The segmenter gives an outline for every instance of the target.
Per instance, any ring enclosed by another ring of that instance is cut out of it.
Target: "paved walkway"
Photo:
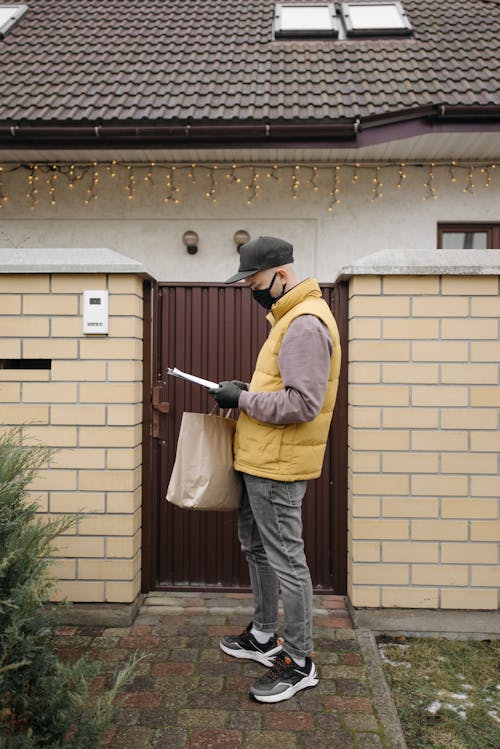
[[[264,670],[258,663],[238,661],[222,653],[218,644],[220,635],[240,632],[252,618],[251,597],[237,594],[186,594],[152,594],[147,597],[132,627],[123,628],[83,627],[60,627],[60,645],[64,657],[73,658],[85,653],[102,665],[95,685],[96,691],[110,682],[114,672],[136,651],[146,654],[120,705],[115,725],[104,742],[109,749],[297,749],[380,749],[388,747],[373,701],[360,647],[342,596],[315,596],[315,644],[320,682],[316,688],[299,693],[288,701],[271,705],[254,702],[248,697],[248,687]]]

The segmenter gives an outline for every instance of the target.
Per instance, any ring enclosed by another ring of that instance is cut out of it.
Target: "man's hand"
[[[215,399],[220,408],[237,408],[240,395],[243,389],[247,388],[242,386],[246,384],[236,381],[224,381],[220,383],[218,388],[209,389],[208,391]]]

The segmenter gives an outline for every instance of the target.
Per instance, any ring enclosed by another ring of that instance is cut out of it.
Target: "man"
[[[337,325],[315,279],[300,280],[294,269],[293,248],[287,241],[272,237],[260,237],[241,246],[239,271],[225,282],[241,281],[252,290],[254,299],[270,312],[267,317],[272,327],[257,359],[255,370],[249,386],[237,380],[221,382],[218,388],[209,391],[222,408],[238,407],[240,411],[234,443],[234,466],[242,475],[244,488],[239,517],[239,540],[247,559],[254,598],[254,618],[242,635],[222,637],[220,648],[233,657],[255,660],[271,668],[249,688],[251,696],[260,702],[278,702],[290,698],[298,691],[318,684],[316,668],[312,660],[312,585],[303,546],[301,506],[308,480],[320,476],[338,384],[341,354]],[[281,590],[285,622],[283,640],[278,640],[278,598]]]

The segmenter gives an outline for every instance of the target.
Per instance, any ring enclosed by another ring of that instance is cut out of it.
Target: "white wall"
[[[3,172],[4,193],[10,197],[0,212],[0,247],[108,247],[140,260],[163,281],[221,281],[236,270],[238,260],[232,238],[236,229],[245,228],[253,238],[261,233],[282,236],[294,244],[298,270],[303,275],[314,275],[321,281],[331,281],[340,267],[354,259],[381,249],[435,248],[437,223],[441,221],[500,221],[500,168],[491,171],[492,180],[489,188],[485,187],[486,176],[477,170],[474,174],[475,193],[462,192],[467,185],[467,170],[457,170],[454,184],[447,168],[434,169],[434,184],[438,197],[424,201],[429,168],[407,167],[403,186],[397,190],[398,167],[391,167],[381,173],[383,198],[372,203],[374,169],[360,172],[359,180],[353,185],[353,167],[341,167],[339,183],[341,203],[329,214],[334,170],[322,168],[317,177],[317,191],[308,183],[313,170],[304,167],[297,173],[300,180],[297,200],[292,200],[292,166],[279,169],[280,181],[266,178],[266,169],[259,169],[260,196],[251,205],[247,204],[250,169],[240,170],[241,184],[228,182],[226,169],[218,169],[216,189],[217,202],[213,203],[205,194],[210,188],[209,170],[197,169],[195,184],[184,169],[175,171],[181,204],[164,203],[165,188],[161,174],[155,175],[156,187],[144,181],[147,171],[136,172],[137,190],[133,200],[128,200],[126,169],[114,178],[101,167],[97,201],[84,205],[91,172],[71,191],[64,176],[55,181],[55,206],[50,205],[47,174],[39,177],[39,206],[31,210],[27,178],[30,171]],[[192,257],[185,252],[181,238],[185,229],[194,229],[200,236],[199,252]]]

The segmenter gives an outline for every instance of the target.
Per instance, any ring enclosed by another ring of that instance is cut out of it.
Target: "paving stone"
[[[323,729],[312,732],[302,732],[298,734],[299,746],[303,749],[354,749],[354,744],[352,736],[348,733],[344,731],[335,732]]]
[[[161,639],[158,637],[140,637],[130,636],[128,637],[124,637],[119,640],[118,647],[124,649],[131,649],[141,651],[145,651],[161,647],[162,643]]]
[[[125,687],[126,692],[130,692],[151,691],[152,685],[151,678],[146,676],[142,676],[138,675],[133,678]]]
[[[223,710],[203,709],[180,709],[178,717],[178,723],[184,727],[189,728],[223,728],[228,718],[228,712]]]
[[[193,731],[188,745],[190,749],[237,749],[242,746],[242,735],[240,731],[236,730],[205,730],[203,731]]]
[[[224,687],[224,676],[210,676],[204,675],[199,677],[197,688],[200,692],[208,692],[214,694],[220,692]],[[233,690],[227,689],[231,692]]]
[[[177,718],[177,712],[175,709],[162,707],[158,709],[154,708],[143,709],[139,711],[138,724],[148,726],[152,728],[160,728],[169,725],[175,725]]]
[[[371,700],[365,697],[355,697],[334,695],[332,696],[325,696],[323,699],[323,703],[326,708],[340,711],[341,712],[353,712],[372,713],[373,711]]]
[[[361,653],[349,652],[341,655],[341,662],[346,665],[362,665],[362,658]]]
[[[344,730],[339,717],[336,713],[322,712],[316,712],[314,716],[314,724],[315,728],[325,730],[329,730],[333,732],[340,732]]]
[[[365,696],[369,694],[368,686],[366,682],[358,679],[334,679],[337,687],[337,692],[339,695],[360,696]]]
[[[294,712],[283,711],[282,713],[270,713],[264,716],[264,727],[273,730],[292,730],[296,731],[307,730],[312,730],[314,726],[313,715],[298,710]]]
[[[153,732],[151,739],[151,745],[152,749],[183,749],[187,747],[188,733],[185,728],[167,726]]]
[[[118,749],[142,749],[151,746],[149,744],[153,731],[149,728],[141,726],[133,726],[131,727],[119,727],[114,735],[110,747]]]
[[[244,749],[296,749],[298,745],[297,740],[297,736],[295,733],[282,731],[247,731],[243,745]]]
[[[186,663],[175,661],[167,662],[169,661],[153,664],[152,669],[152,675],[155,676],[180,675],[188,675],[193,673],[194,669],[193,663]]]
[[[263,715],[249,710],[237,710],[230,713],[228,725],[229,728],[237,728],[243,730],[258,730],[262,728]]]
[[[380,738],[377,734],[373,733],[357,733],[356,736],[358,747],[358,749],[382,749],[382,744]]]
[[[235,709],[239,699],[239,695],[236,693],[224,692],[212,693],[195,691],[190,696],[186,704],[189,707],[198,708],[219,709],[230,710]]]
[[[153,707],[159,707],[162,701],[162,695],[155,692],[127,692],[122,695],[123,704],[129,707],[142,707],[146,708]]]
[[[376,717],[372,715],[364,713],[353,713],[351,714],[343,714],[342,719],[345,725],[349,730],[360,731],[377,731],[378,729]]]

